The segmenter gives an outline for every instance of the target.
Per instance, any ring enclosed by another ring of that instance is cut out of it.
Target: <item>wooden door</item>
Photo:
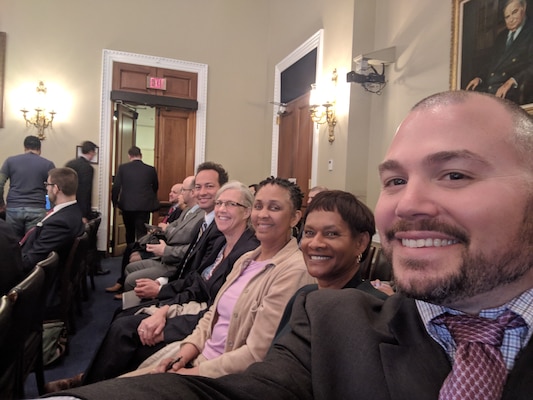
[[[283,178],[294,179],[305,195],[304,204],[306,204],[307,198],[307,194],[310,188],[312,156],[313,132],[313,127],[309,112],[309,93],[307,93],[288,103],[286,112],[280,116],[278,154],[278,176]]]
[[[160,202],[163,206],[158,214],[164,215],[168,210],[168,194],[172,186],[176,183],[182,182],[187,176],[194,175],[195,155],[195,142],[196,112],[191,110],[171,109],[157,109],[155,144],[155,158],[154,163],[158,173],[159,183],[159,189],[158,194]],[[154,214],[154,219],[157,220],[158,216]]]
[[[128,155],[128,151],[135,143],[136,121],[136,116],[134,111],[118,103],[117,108],[117,119],[115,122],[115,155],[113,169],[113,179],[116,174],[119,165],[129,161]],[[118,256],[122,255],[126,247],[126,241],[125,228],[121,214],[118,208],[113,208],[112,219],[111,223],[113,227],[111,241],[110,240],[112,256]]]

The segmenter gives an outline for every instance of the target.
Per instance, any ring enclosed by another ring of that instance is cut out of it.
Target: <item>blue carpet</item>
[[[79,373],[84,372],[108,329],[111,319],[116,308],[120,307],[122,303],[114,299],[112,294],[105,292],[105,288],[113,285],[120,274],[121,257],[102,259],[101,265],[103,269],[109,269],[112,273],[105,275],[95,276],[95,291],[91,290],[90,283],[88,278],[89,292],[89,300],[82,303],[83,311],[83,316],[76,316],[76,324],[77,332],[69,337],[69,354],[57,363],[45,369],[45,382],[71,377]],[[31,398],[39,397],[34,374],[32,372],[25,383],[25,398]]]

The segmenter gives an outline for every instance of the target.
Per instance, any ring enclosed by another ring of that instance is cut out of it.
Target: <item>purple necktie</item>
[[[472,400],[476,399],[491,400],[501,399],[502,394],[507,375],[507,369],[500,349],[506,329],[510,329],[526,325],[524,319],[508,309],[495,320],[469,315],[453,315],[446,313],[434,318],[432,322],[438,325],[446,325],[457,345],[456,353],[452,370],[444,382],[439,395],[439,400]]]

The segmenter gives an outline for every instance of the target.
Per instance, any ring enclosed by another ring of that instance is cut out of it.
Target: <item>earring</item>
[[[359,254],[357,257],[357,263],[359,264],[360,263],[362,258],[362,254]]]

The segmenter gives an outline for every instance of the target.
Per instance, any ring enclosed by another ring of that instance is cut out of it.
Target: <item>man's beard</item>
[[[447,226],[437,221],[418,222],[415,227],[407,228],[408,223],[400,223],[387,233],[387,241],[391,240],[395,232],[414,229],[444,232],[462,240],[458,243],[463,245],[462,261],[457,271],[446,276],[428,279],[421,277],[419,282],[412,279],[404,281],[398,280],[395,283],[397,290],[407,296],[437,304],[445,305],[491,291],[495,288],[517,281],[533,267],[533,205],[530,201],[526,207],[523,221],[515,236],[507,241],[506,247],[500,247],[501,252],[491,252],[488,248],[484,253],[480,250],[474,254],[469,253],[469,237],[451,226]],[[401,259],[402,269],[424,270],[426,262],[410,259]],[[383,251],[390,262],[392,259],[392,251],[386,242]],[[424,225],[427,229],[420,229],[420,225]]]

